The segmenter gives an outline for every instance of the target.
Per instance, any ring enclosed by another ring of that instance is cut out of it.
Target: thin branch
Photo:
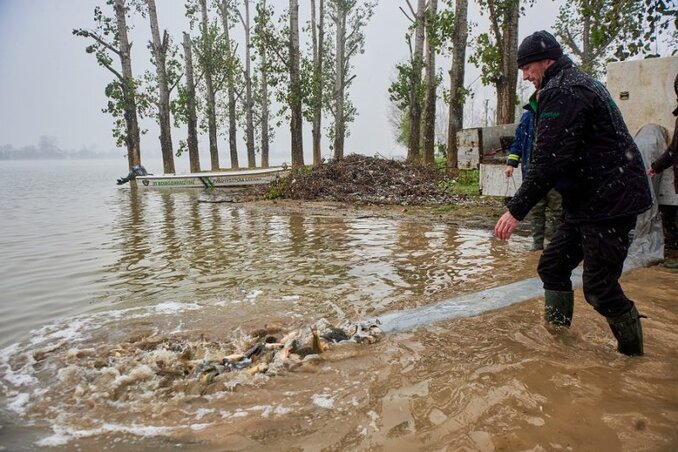
[[[100,44],[111,51],[120,56],[122,52],[118,49],[114,47],[94,32],[92,31],[88,31],[88,36],[92,38]],[[131,49],[131,45],[130,43],[130,47]]]
[[[169,92],[171,93],[178,84],[183,76],[184,76],[184,73],[181,74],[181,75],[177,77],[176,81],[169,87]]]
[[[495,7],[494,0],[487,0],[487,3],[492,26],[495,36],[497,43],[497,48],[503,49],[503,37],[501,31],[499,27],[497,15],[497,11]]]
[[[124,78],[122,74],[120,73],[114,68],[107,63],[103,61],[99,60],[99,63],[110,71],[122,82],[124,82]]]
[[[414,9],[410,1],[411,0],[406,0],[406,2],[411,12],[413,17],[417,17],[417,14]],[[400,9],[402,10],[402,6]]]
[[[416,21],[416,20],[409,16],[405,10],[401,7],[398,8],[402,11],[401,12],[405,15],[405,17],[413,23],[417,22]],[[416,18],[416,13],[415,16]]]

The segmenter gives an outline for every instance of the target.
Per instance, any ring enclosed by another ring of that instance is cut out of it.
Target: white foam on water
[[[261,290],[253,290],[245,295],[245,298],[250,301],[252,302],[256,301],[256,298],[262,294],[265,293]]]
[[[26,410],[26,406],[30,399],[30,393],[20,393],[14,397],[12,401],[8,403],[7,407],[11,410],[21,415],[25,414]]]
[[[283,416],[293,411],[292,409],[284,407],[281,405],[276,406],[272,405],[267,406],[262,408],[264,408],[262,412],[261,417],[266,418],[270,417],[271,415],[276,416]],[[260,406],[256,408],[261,408]]]
[[[107,423],[98,428],[83,430],[72,429],[59,425],[53,425],[52,427],[54,434],[38,441],[35,444],[42,447],[52,447],[65,445],[74,439],[78,439],[95,436],[108,433],[123,433],[130,434],[141,437],[147,437],[166,436],[176,429],[172,427],[147,426],[141,425],[127,425]]]
[[[201,309],[201,306],[195,303],[166,302],[155,305],[153,308],[156,313],[163,314],[173,314],[182,312],[186,311],[195,310]]]
[[[88,324],[89,316],[85,317],[77,317],[56,323],[52,323],[30,332],[31,339],[30,341],[31,345],[37,345],[45,342],[49,342],[57,340],[73,342],[82,340],[82,336],[81,332]]]
[[[278,416],[283,416],[293,411],[293,409],[284,407],[285,406],[280,405],[276,407],[274,411],[274,414]]]
[[[313,394],[312,399],[313,403],[318,406],[323,408],[330,409],[334,408],[334,400],[330,395],[326,394]]]
[[[32,358],[28,358],[26,364],[17,370],[13,370],[9,362],[11,358],[19,353],[19,344],[15,343],[1,350],[0,351],[0,372],[4,381],[5,381],[14,387],[19,387],[26,386],[37,383],[37,379],[33,376],[31,374],[30,364],[32,364]]]
[[[297,301],[301,299],[301,297],[297,295],[292,295],[288,296],[283,296],[282,299],[284,301]]]
[[[191,423],[190,428],[195,431],[202,430],[208,427],[213,424],[202,423],[204,424],[192,424]]]
[[[207,415],[215,412],[215,409],[201,408],[197,410],[195,414],[196,419],[199,420],[203,418],[203,417]]]

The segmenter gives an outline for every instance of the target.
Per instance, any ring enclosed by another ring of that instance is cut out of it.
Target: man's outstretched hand
[[[502,240],[508,240],[512,234],[519,224],[519,220],[515,219],[510,212],[505,212],[500,218],[495,226],[494,231],[494,235],[498,238]]]

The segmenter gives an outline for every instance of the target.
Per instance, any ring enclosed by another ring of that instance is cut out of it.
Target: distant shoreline
[[[54,153],[46,153],[40,152],[27,154],[23,151],[5,152],[0,151],[0,161],[29,160],[102,160],[121,159],[125,157],[123,153],[104,153],[82,152]]]

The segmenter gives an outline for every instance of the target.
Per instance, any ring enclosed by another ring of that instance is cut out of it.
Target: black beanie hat
[[[518,49],[517,58],[518,68],[529,63],[541,60],[549,59],[558,60],[563,54],[562,48],[553,35],[543,30],[534,33],[523,40]]]

